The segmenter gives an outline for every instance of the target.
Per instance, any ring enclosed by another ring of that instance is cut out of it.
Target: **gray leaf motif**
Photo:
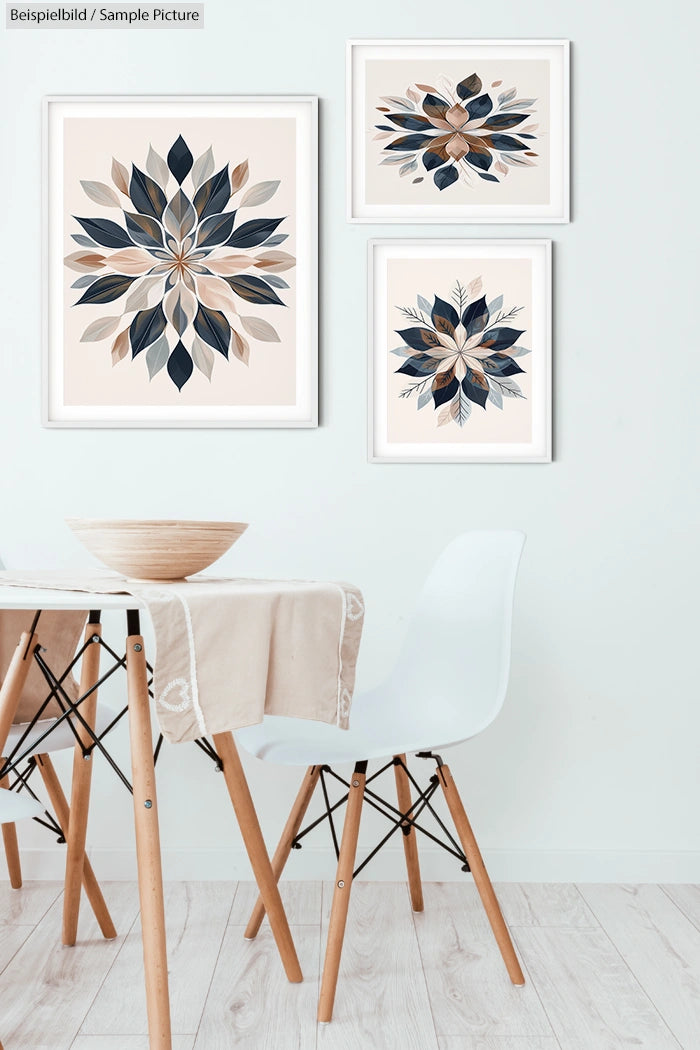
[[[430,386],[420,394],[418,398],[417,405],[418,411],[427,405],[432,402],[433,395]]]
[[[499,94],[498,98],[498,102],[500,106],[508,103],[514,99],[518,89],[514,87],[505,92]]]
[[[211,145],[194,163],[191,174],[195,189],[197,189],[213,174],[215,165],[212,148]]]
[[[146,351],[146,362],[149,374],[149,381],[166,365],[169,355],[169,345],[165,335],[161,335]]]
[[[146,164],[146,168],[149,175],[164,189],[169,179],[169,169],[164,159],[149,144],[149,149]]]
[[[277,190],[280,184],[280,180],[270,180],[261,182],[251,187],[244,195],[239,206],[241,208],[258,206],[270,200]]]
[[[88,197],[95,203],[101,206],[108,207],[120,207],[119,201],[116,194],[108,186],[101,182],[97,181],[81,180],[81,186]]]
[[[214,364],[214,352],[196,335],[192,342],[191,349],[191,353],[193,361],[198,370],[202,372],[210,381]]]
[[[98,319],[89,324],[81,336],[80,342],[92,342],[101,340],[112,334],[117,327],[121,318],[120,316],[112,316]]]
[[[503,295],[501,294],[490,302],[487,307],[488,312],[491,318],[495,317],[494,316],[502,307],[504,299]]]
[[[273,326],[263,319],[251,316],[241,316],[240,320],[246,332],[254,338],[261,341],[276,342],[281,342],[279,335]]]
[[[417,295],[417,304],[420,310],[427,314],[429,316],[431,315],[432,307],[426,298],[421,295]]]

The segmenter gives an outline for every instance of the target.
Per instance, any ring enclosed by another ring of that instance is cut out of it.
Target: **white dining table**
[[[91,594],[81,591],[0,584],[0,610],[26,610],[34,613],[32,626],[22,633],[0,690],[0,755],[4,754],[5,743],[15,718],[23,686],[35,655],[41,652],[41,611],[85,610],[87,621],[85,635],[86,644],[101,637],[100,612],[113,611],[125,613],[125,657],[134,814],[150,1050],[168,1050],[172,1048],[161,856],[149,689],[149,670],[141,624],[142,615],[147,614],[146,605],[130,594]],[[303,979],[298,959],[251,795],[231,731],[213,735],[213,744],[222,765],[227,788],[288,980],[296,983]],[[75,927],[85,864],[85,843],[90,791],[90,762],[75,763],[67,830],[66,887],[64,902],[64,928]],[[99,678],[100,645],[88,645],[82,658],[80,696],[89,693],[94,712]]]

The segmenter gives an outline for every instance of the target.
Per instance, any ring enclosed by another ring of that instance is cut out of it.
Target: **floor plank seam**
[[[122,939],[118,951],[116,952],[111,964],[105,972],[103,979],[87,1007],[80,1022],[76,1033],[71,1044],[71,1048],[81,1035],[83,1026],[105,983],[123,949],[127,939],[138,921],[140,914],[140,909],[134,919],[125,933],[121,935]],[[76,950],[77,946],[68,950]]]
[[[551,1034],[560,1050],[564,1050],[557,1034],[546,1006],[537,986],[536,982],[533,978],[530,970],[526,963],[522,949],[518,944],[517,937],[515,939],[518,950],[518,956],[526,981],[530,983],[541,1006],[544,1015],[550,1027]]]
[[[700,932],[700,925],[686,910],[667,890],[665,886],[661,884],[657,884],[659,888],[684,917],[689,921],[694,928]]]
[[[426,988],[432,1024],[435,1035],[435,1045],[439,1050],[440,1044],[440,1036],[437,1029],[437,1025],[430,994],[427,976],[425,972],[425,964],[417,929],[416,922],[416,914],[411,905],[410,893],[408,890],[408,882],[406,885],[408,900],[408,905],[411,910],[411,917],[418,950],[418,955],[420,962],[424,981]]]
[[[236,899],[240,886],[240,879],[235,884],[234,892],[233,892],[226,922],[223,927],[216,959],[212,968],[208,991],[203,1001],[196,1030],[194,1034],[193,1045],[193,1050],[195,1050],[200,1031],[204,1017],[215,973],[218,966],[226,937],[227,932],[230,927],[230,920]],[[193,1033],[182,1033],[188,1035]]]

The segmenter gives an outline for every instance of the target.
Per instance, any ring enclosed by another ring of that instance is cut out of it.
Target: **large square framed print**
[[[551,462],[551,241],[542,240],[382,240],[370,242],[369,458],[373,462],[487,463]]]
[[[347,44],[348,216],[351,222],[469,222],[548,223],[569,221],[569,49],[567,40],[532,41],[486,40],[481,41],[355,40]]]
[[[317,99],[310,97],[55,97],[44,100],[45,325],[43,383],[43,421],[46,426],[160,427],[311,427],[317,425]]]

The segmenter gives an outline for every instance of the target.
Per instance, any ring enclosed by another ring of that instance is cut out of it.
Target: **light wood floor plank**
[[[700,932],[658,886],[587,885],[581,887],[582,893],[625,961],[680,1043],[686,1048],[700,1046]]]
[[[4,926],[0,925],[0,974],[9,965],[12,959],[33,931],[33,927],[24,925],[16,926]]]
[[[290,925],[320,925],[321,916],[322,882],[283,881],[279,883],[280,893],[287,916]],[[257,886],[253,881],[239,882],[229,921],[231,925],[247,925],[258,895]]]
[[[700,885],[684,884],[669,884],[662,887],[668,896],[695,926],[700,930]]]
[[[439,1037],[438,1042],[439,1050],[560,1050],[560,1045],[556,1037],[468,1037],[453,1036],[449,1037]]]
[[[302,984],[291,984],[286,978],[269,927],[263,927],[256,938],[250,941],[243,939],[245,926],[228,926],[195,1044],[195,1050],[297,1050],[316,1050],[316,1005],[318,993],[319,929],[308,926],[290,927],[304,977]]]
[[[580,930],[534,927],[515,928],[515,938],[560,1043],[567,1050],[679,1050],[679,1045],[606,934],[602,929]]]
[[[69,1050],[85,1014],[123,944],[126,932],[131,928],[138,912],[138,889],[133,883],[113,883],[102,886],[120,937],[110,941],[104,940],[89,908],[82,914],[78,940],[74,949],[61,946],[62,898],[58,899],[28,938],[0,977],[0,992],[2,1036],[6,1046],[16,1050]],[[130,975],[130,985],[142,981],[142,968]]]
[[[62,882],[25,881],[19,890],[11,889],[9,882],[3,880],[0,884],[0,925],[26,925],[35,926],[46,914],[62,891]]]
[[[236,887],[236,883],[218,882],[166,882],[164,890],[173,1032],[196,1034],[226,927]],[[140,977],[143,968],[140,920],[134,925],[119,956],[97,996],[81,1028],[81,1034],[102,1035],[117,1034],[146,1035],[148,1030],[144,984]]]
[[[78,1036],[72,1045],[71,1050],[149,1050],[148,1036],[120,1035],[85,1035]],[[185,1035],[181,1034],[172,1036],[173,1050],[193,1050],[195,1035]]]
[[[429,990],[432,1011],[438,1035],[503,1036],[552,1036],[552,1030],[533,986],[526,973],[526,986],[515,988],[510,981],[477,893],[472,882],[459,883],[426,884],[424,888],[425,911],[413,915]]]
[[[583,928],[594,927],[598,925],[596,918],[587,906],[576,886],[570,884],[500,883],[495,888],[506,922],[510,926],[549,926]]]
[[[378,1050],[437,1050],[437,1043],[406,884],[356,882],[353,886],[332,1022],[318,1028],[318,1050],[356,1050],[359,1046]],[[322,953],[325,949],[333,886],[327,882],[323,888],[323,904]]]

